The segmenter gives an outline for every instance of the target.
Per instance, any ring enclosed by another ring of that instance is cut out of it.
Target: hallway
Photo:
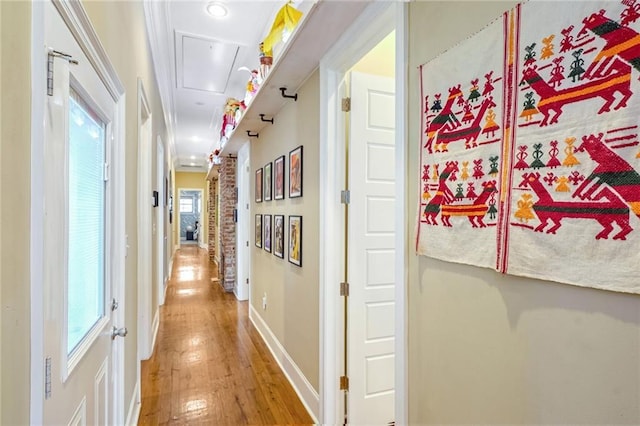
[[[155,350],[152,357],[142,363],[142,405],[139,421],[140,425],[175,424],[311,424],[312,420],[250,321],[248,315],[248,302],[237,302],[233,294],[223,292],[217,281],[216,272],[209,263],[206,251],[194,246],[183,246],[175,254],[172,275],[167,287],[166,300],[160,311],[160,321]]]

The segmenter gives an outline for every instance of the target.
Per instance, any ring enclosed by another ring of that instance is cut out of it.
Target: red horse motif
[[[594,219],[603,226],[603,230],[596,235],[596,239],[607,239],[613,228],[613,223],[617,223],[621,230],[612,239],[626,240],[626,235],[633,230],[629,223],[629,208],[623,201],[607,188],[602,190],[597,200],[586,202],[571,202],[557,201],[553,199],[540,179],[540,173],[529,173],[523,175],[523,181],[519,187],[529,186],[538,197],[538,201],[533,205],[533,209],[541,223],[535,228],[535,232],[542,232],[551,220],[554,224],[551,228],[547,229],[547,233],[554,234],[561,226],[562,218],[587,219]],[[607,201],[598,201],[605,198]]]
[[[558,90],[549,85],[539,74],[536,66],[526,68],[523,72],[523,77],[522,81],[527,83],[541,98],[537,105],[537,109],[542,113],[544,117],[539,126],[557,123],[562,111],[563,106],[570,103],[578,102],[596,97],[600,97],[605,100],[605,104],[599,109],[598,114],[609,111],[616,98],[615,94],[620,93],[623,97],[613,109],[616,110],[626,106],[626,102],[633,94],[630,89],[630,78],[631,68],[626,64],[617,60],[611,70],[615,72],[602,79],[588,82],[579,86]],[[551,111],[555,112],[554,116],[550,117]]]
[[[583,20],[584,27],[578,32],[578,37],[587,35],[589,30],[606,41],[605,45],[595,58],[584,74],[584,78],[601,77],[603,71],[614,58],[618,57],[625,61],[636,69],[640,71],[640,35],[634,30],[624,25],[622,25],[604,16],[605,10],[600,10],[599,13],[595,13],[591,15]]]
[[[480,124],[487,110],[496,106],[496,105],[493,101],[493,97],[490,96],[482,101],[474,121],[467,127],[447,132],[441,132],[436,135],[435,139],[435,150],[438,151],[444,152],[448,151],[447,147],[449,143],[459,140],[464,140],[466,150],[477,146],[476,141],[482,131],[482,127]],[[431,154],[431,146],[428,146],[429,151]]]
[[[591,173],[574,192],[573,197],[578,197],[583,200],[588,199],[602,198],[601,192],[596,193],[603,183],[608,185],[601,190],[611,192],[609,188],[614,191],[629,205],[636,216],[640,217],[640,174],[625,160],[602,142],[603,134],[601,133],[597,136],[593,135],[583,136],[581,145],[576,148],[576,152],[585,152],[598,164]]]
[[[497,192],[496,185],[496,180],[493,181],[483,182],[484,189],[472,204],[457,205],[447,204],[443,204],[441,207],[441,211],[442,221],[445,226],[451,227],[450,218],[452,216],[466,216],[471,224],[473,228],[483,228],[488,226],[482,221],[488,210],[487,200],[488,200],[492,193]]]
[[[461,85],[457,85],[449,89],[449,95],[443,108],[436,117],[433,118],[429,124],[425,132],[428,138],[425,146],[428,150],[429,153],[432,153],[432,146],[433,140],[438,131],[444,128],[445,129],[450,130],[460,126],[460,123],[452,111],[452,106],[455,100],[464,94],[461,90]]]
[[[454,199],[454,193],[446,186],[446,181],[452,174],[455,175],[459,170],[457,161],[449,161],[439,177],[439,185],[435,195],[430,199],[429,203],[425,206],[424,215],[427,224],[437,225],[436,217],[440,211],[441,205],[452,202]]]

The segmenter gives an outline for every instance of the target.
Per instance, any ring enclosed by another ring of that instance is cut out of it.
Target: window
[[[67,353],[71,354],[78,346],[93,327],[105,314],[105,187],[104,172],[106,139],[105,125],[77,93],[71,90],[69,109],[69,140],[68,165],[69,169],[68,192],[68,262],[67,295]]]
[[[183,213],[193,213],[193,198],[187,197],[183,197],[181,198],[180,199],[180,212]]]

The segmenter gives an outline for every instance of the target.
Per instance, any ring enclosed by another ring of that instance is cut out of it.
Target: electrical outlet
[[[267,306],[267,297],[266,292],[265,292],[262,299],[262,306],[263,310],[266,310]]]

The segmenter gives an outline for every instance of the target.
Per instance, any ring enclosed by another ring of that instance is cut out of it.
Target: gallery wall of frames
[[[268,209],[279,214],[255,214],[254,226],[255,230],[254,241],[257,248],[273,254],[277,258],[285,259],[294,265],[302,268],[302,257],[303,219],[302,215],[285,215],[284,207],[276,202],[281,200],[299,198],[303,196],[303,148],[301,144],[286,155],[281,155],[256,170],[254,184],[255,203],[268,203],[272,202],[276,205],[276,209]]]

